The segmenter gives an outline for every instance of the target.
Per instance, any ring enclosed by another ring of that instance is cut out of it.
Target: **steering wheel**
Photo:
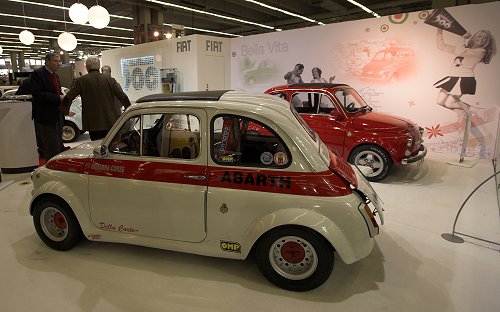
[[[132,154],[136,155],[140,155],[140,134],[134,131],[129,134],[128,142],[129,144],[129,152]]]
[[[352,102],[346,106],[346,110],[350,112],[354,111],[355,104],[356,103]]]

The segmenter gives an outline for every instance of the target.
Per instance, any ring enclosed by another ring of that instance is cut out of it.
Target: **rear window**
[[[309,135],[314,141],[317,141],[317,136],[315,132],[308,126],[304,120],[292,105],[290,105],[290,108],[293,114],[298,121],[306,131]]]

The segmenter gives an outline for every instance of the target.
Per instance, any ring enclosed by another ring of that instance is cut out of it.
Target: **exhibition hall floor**
[[[444,233],[450,233],[458,209],[475,187],[494,173],[491,160],[478,160],[472,168],[447,164],[459,158],[454,155],[430,153],[421,167],[412,166],[394,170],[390,177],[382,183],[372,183],[385,204],[385,224],[376,239],[376,245],[369,257],[348,266],[337,257],[331,277],[321,288],[305,293],[297,293],[283,290],[271,285],[260,273],[252,257],[244,261],[220,259],[127,245],[84,241],[68,252],[59,252],[48,248],[36,235],[28,209],[32,187],[29,174],[2,175],[4,181],[16,181],[0,192],[0,311],[220,311],[357,311],[463,311],[500,312],[500,221],[494,179],[484,184],[466,204],[457,224],[457,231],[474,237],[463,236],[465,243],[452,243],[440,237]]]

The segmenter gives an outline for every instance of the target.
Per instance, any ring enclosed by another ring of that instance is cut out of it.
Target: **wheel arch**
[[[33,216],[33,212],[36,205],[41,201],[46,199],[51,198],[64,204],[68,206],[75,216],[81,228],[83,233],[86,234],[86,230],[93,226],[88,222],[89,218],[87,211],[84,204],[79,201],[77,196],[70,191],[69,187],[61,183],[49,183],[49,185],[46,185],[40,188],[37,193],[32,199],[30,203],[30,207],[29,212],[31,216]],[[48,190],[57,190],[57,192],[52,192]]]
[[[362,141],[357,144],[352,147],[346,160],[350,160],[353,155],[353,153],[357,148],[361,147],[365,147],[374,146],[379,148],[386,152],[389,156],[389,158],[394,165],[395,161],[393,157],[393,156],[395,152],[395,149],[391,147],[389,150],[384,147],[378,143],[376,142],[372,142]]]
[[[315,232],[321,236],[331,246],[332,250],[337,252],[342,260],[347,263],[354,262],[349,259],[355,259],[355,252],[348,242],[343,232],[334,221],[319,213],[309,209],[293,208],[289,208],[276,211],[263,217],[259,220],[246,232],[244,245],[253,247],[247,249],[246,257],[254,249],[262,238],[267,234],[275,230],[287,227],[292,227],[310,230]]]

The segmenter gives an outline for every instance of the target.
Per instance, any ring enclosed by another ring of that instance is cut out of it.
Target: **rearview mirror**
[[[108,150],[106,145],[99,145],[93,149],[93,153],[94,157],[102,158],[107,156],[108,154]]]

